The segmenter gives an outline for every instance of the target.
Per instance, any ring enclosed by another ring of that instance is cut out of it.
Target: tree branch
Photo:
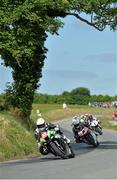
[[[105,27],[99,28],[101,27],[96,26],[97,24],[98,23],[94,23],[90,22],[87,20],[78,15],[79,14],[73,13],[66,13],[66,15],[70,15],[74,16],[81,21],[84,22],[89,25],[95,28],[100,31],[103,31]]]

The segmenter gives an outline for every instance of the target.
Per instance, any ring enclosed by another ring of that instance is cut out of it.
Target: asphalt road
[[[73,148],[76,155],[75,158],[71,159],[63,160],[54,156],[50,154],[50,155],[32,158],[28,159],[11,161],[2,163],[0,163],[0,179],[117,179],[117,132],[110,130],[103,130],[103,135],[99,137],[100,146],[97,148],[93,148],[92,146],[81,143],[82,144],[77,144],[73,142],[73,135],[71,131],[70,121],[68,120],[66,121],[58,122],[63,129],[64,129],[65,135],[71,139],[72,145]]]

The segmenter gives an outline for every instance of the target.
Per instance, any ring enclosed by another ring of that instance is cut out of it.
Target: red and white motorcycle
[[[93,130],[100,135],[102,135],[103,134],[101,124],[100,126],[101,122],[101,121],[94,119],[94,120],[90,122],[90,126],[92,130]]]
[[[81,142],[79,143],[83,142],[87,144],[92,145],[95,147],[99,146],[99,143],[97,139],[97,133],[96,135],[95,131],[91,130],[90,128],[85,126],[86,125],[78,125],[80,126],[76,127],[74,125],[73,130],[74,131],[79,134],[77,135],[75,140],[76,140],[77,143]]]

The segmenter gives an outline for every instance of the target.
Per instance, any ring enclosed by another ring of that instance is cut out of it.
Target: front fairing
[[[91,122],[91,126],[93,127],[97,127],[98,126],[98,122],[95,120]]]

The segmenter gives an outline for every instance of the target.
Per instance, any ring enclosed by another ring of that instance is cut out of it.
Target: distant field
[[[62,105],[46,104],[34,104],[33,106],[33,110],[31,116],[34,122],[37,118],[36,111],[38,109],[42,115],[48,122],[53,121],[54,121],[69,117],[73,117],[75,115],[82,115],[86,113],[90,113],[97,116],[101,121],[104,128],[108,128],[112,129],[117,130],[117,125],[113,123],[112,122],[112,112],[117,110],[116,108],[112,108],[94,107],[85,106],[75,105],[70,105],[69,104],[68,109],[64,110],[62,107]]]

